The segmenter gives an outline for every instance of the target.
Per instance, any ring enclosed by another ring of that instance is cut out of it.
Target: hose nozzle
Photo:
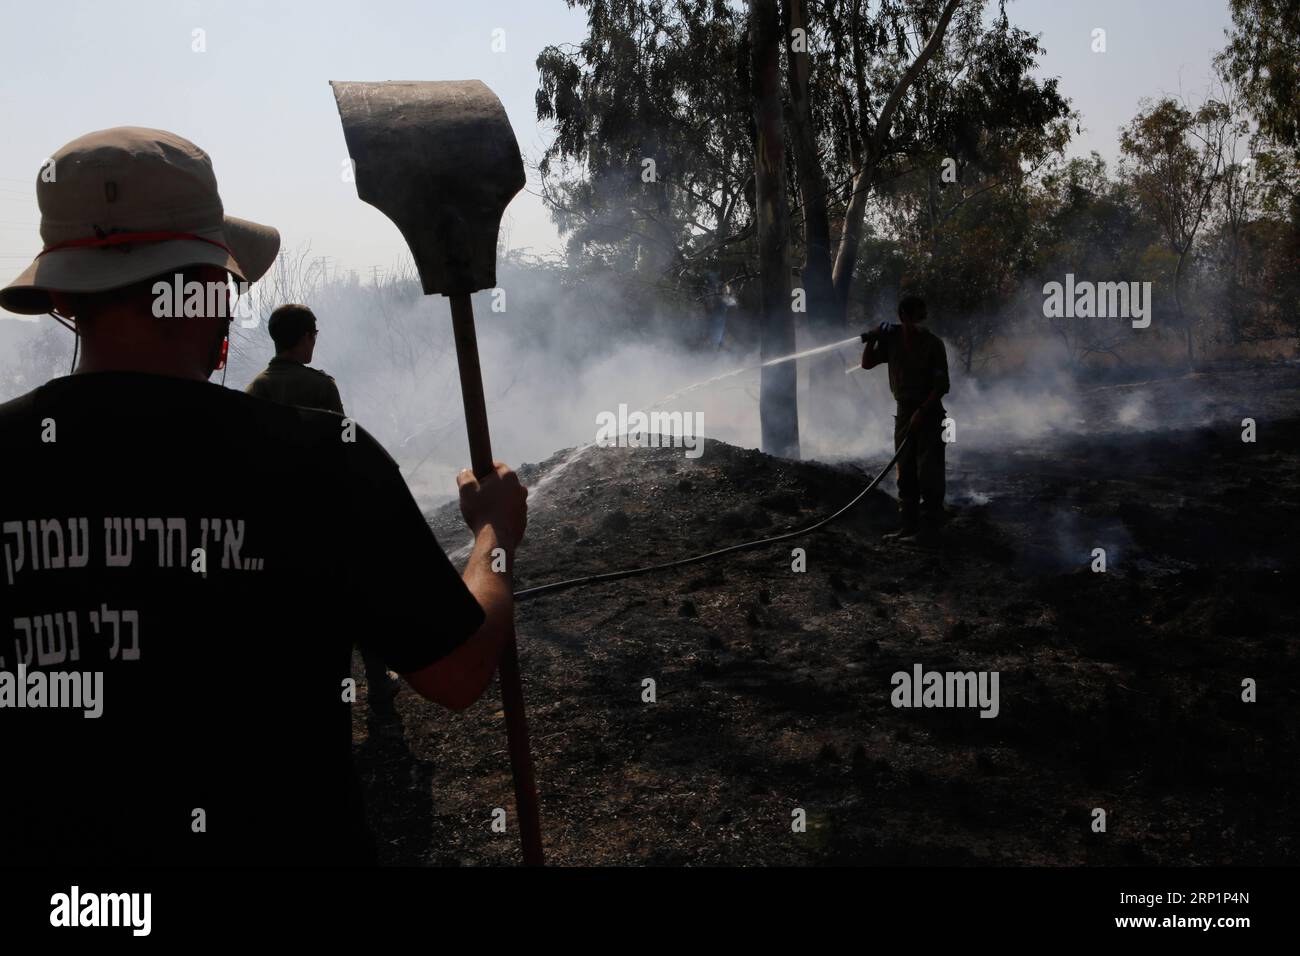
[[[890,328],[889,322],[881,322],[878,326],[863,332],[860,336],[861,341],[865,343],[875,338],[877,338],[887,333]]]

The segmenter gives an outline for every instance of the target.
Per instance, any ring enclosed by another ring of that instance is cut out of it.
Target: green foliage
[[[555,127],[555,139],[539,165],[554,218],[566,239],[572,264],[635,275],[639,281],[699,288],[712,276],[742,282],[753,275],[752,121],[748,87],[747,20],[737,5],[714,0],[568,0],[588,12],[588,35],[578,46],[545,48],[538,59],[537,114]],[[1035,38],[1011,25],[1003,12],[988,25],[982,19],[983,2],[963,5],[940,52],[901,100],[877,161],[884,180],[951,155],[970,167],[1040,161],[1069,137],[1063,121],[1069,111],[1053,80],[1035,81],[1030,76],[1041,51]],[[832,215],[843,215],[850,180],[878,110],[936,21],[942,0],[812,5],[808,36],[812,117],[832,194]],[[654,159],[658,183],[644,183],[641,176],[645,159]],[[799,205],[796,201],[792,248],[801,242]]]
[[[1194,340],[1236,342],[1295,332],[1300,239],[1300,169],[1296,162],[1296,3],[1279,0],[1233,0],[1235,34],[1220,60],[1229,82],[1198,107],[1165,98],[1146,104],[1121,133],[1122,165],[1114,174],[1098,156],[1064,159],[1078,121],[1054,80],[1035,77],[1042,51],[1038,39],[1011,24],[1001,3],[990,17],[985,2],[962,3],[934,55],[897,100],[885,129],[878,128],[883,108],[939,19],[944,0],[806,0],[809,120],[827,196],[801,196],[796,151],[788,147],[792,262],[802,262],[806,204],[826,202],[832,243],[851,231],[845,221],[855,173],[868,167],[869,202],[851,276],[850,319],[891,313],[900,287],[918,286],[929,299],[934,322],[968,370],[996,351],[998,340],[1023,328],[1043,331],[1042,286],[1072,273],[1082,280],[1152,282],[1156,300],[1149,343],[1175,331],[1191,354]],[[736,293],[742,312],[754,308],[753,124],[746,6],[722,0],[567,0],[588,13],[588,36],[577,46],[547,47],[538,58],[537,116],[553,125],[556,138],[540,164],[551,211],[568,242],[567,270],[572,277],[615,276],[643,300],[705,310],[724,290]],[[1138,341],[1122,325],[1075,323],[1054,326],[1075,357],[1127,355]],[[787,103],[787,142],[794,140],[794,103]],[[654,160],[656,181],[641,178],[646,159]]]
[[[727,255],[727,245],[744,238],[753,216],[746,192],[752,168],[744,19],[722,0],[643,0],[579,0],[588,13],[589,34],[579,46],[548,47],[538,56],[539,88],[536,95],[537,117],[552,124],[557,136],[539,164],[552,213],[575,261],[594,260],[594,265],[654,282],[665,276],[690,285]],[[646,160],[653,161],[654,181],[645,182]]]
[[[1220,57],[1220,63],[1229,77],[1241,86],[1263,132],[1291,150],[1300,158],[1300,4],[1293,0],[1230,0],[1234,28],[1230,34],[1228,47]]]
[[[1229,117],[1224,104],[1211,100],[1193,111],[1167,96],[1139,113],[1121,133],[1120,145],[1134,189],[1150,215],[1159,223],[1171,247],[1179,254],[1187,251],[1205,220],[1211,197],[1223,171],[1222,143]]]

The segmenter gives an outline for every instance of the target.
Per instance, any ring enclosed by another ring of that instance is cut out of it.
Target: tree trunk
[[[846,320],[852,277],[856,264],[873,170],[865,161],[855,172],[852,184],[853,192],[847,208],[840,243],[833,270],[833,283],[837,304]]]
[[[1231,233],[1231,260],[1227,299],[1227,323],[1231,345],[1240,345],[1243,339],[1243,330],[1239,312],[1240,292],[1240,260],[1241,232],[1239,224],[1234,224]]]
[[[787,82],[789,94],[789,126],[801,201],[804,256],[802,279],[806,300],[804,345],[818,345],[844,336],[846,312],[837,305],[832,278],[832,259],[828,205],[829,191],[818,149],[809,90],[810,63],[808,45],[810,32],[805,0],[781,0],[787,57]],[[808,387],[804,413],[817,421],[826,416],[849,385],[843,373],[843,360],[834,352],[807,360]]]
[[[791,305],[787,207],[780,77],[779,73],[781,29],[776,0],[749,0],[752,109],[755,122],[756,230],[758,244],[761,298],[760,311],[761,358],[765,361],[795,352],[794,314]],[[791,458],[799,458],[799,438],[796,363],[790,362],[761,369],[760,400],[761,449],[766,453]]]
[[[1186,356],[1188,368],[1192,369],[1194,364],[1193,341],[1193,330],[1191,322],[1185,313],[1182,301],[1180,284],[1185,260],[1190,249],[1190,243],[1180,251],[1173,280],[1173,287],[1176,309],[1179,316],[1179,320],[1185,332]]]
[[[951,20],[963,0],[947,0],[934,29],[916,57],[896,83],[869,132],[864,129],[862,150],[853,179],[853,192],[847,209],[833,271],[833,283],[838,303],[846,314],[864,221],[868,195],[873,185],[878,166],[889,138],[895,112],[909,89],[941,45]]]
[[[813,126],[808,86],[810,66],[806,43],[809,30],[803,0],[782,0],[787,39],[793,36],[795,30],[803,30],[803,47],[796,51],[793,40],[788,55],[788,75],[791,109],[791,135],[803,214],[803,234],[805,253],[803,279],[807,302],[809,329],[819,336],[840,332],[843,322],[836,320],[832,280],[832,268],[827,183],[817,150],[816,132]]]

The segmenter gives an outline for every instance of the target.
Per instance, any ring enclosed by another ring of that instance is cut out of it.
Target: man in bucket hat
[[[480,483],[466,470],[459,478],[462,511],[477,541],[462,580],[439,547],[392,460],[364,430],[334,414],[266,402],[207,382],[223,361],[228,327],[225,282],[255,282],[273,262],[280,241],[274,229],[226,216],[208,155],[174,133],[121,127],[88,134],[60,149],[37,185],[43,250],[0,294],[0,306],[16,313],[51,314],[74,327],[82,349],[76,370],[0,407],[0,553],[0,750],[7,771],[0,792],[0,864],[339,864],[374,859],[350,760],[351,645],[364,634],[425,698],[459,709],[475,701],[491,678],[512,612],[508,583],[490,570],[492,549],[515,550],[526,526],[525,490],[505,465]],[[256,693],[267,659],[285,676],[273,693]],[[178,299],[174,289],[217,291]]]

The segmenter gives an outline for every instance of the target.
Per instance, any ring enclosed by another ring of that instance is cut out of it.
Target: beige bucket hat
[[[42,314],[54,308],[49,292],[82,293],[109,291],[190,266],[210,265],[225,269],[237,279],[253,283],[271,267],[279,251],[280,235],[274,228],[225,215],[209,155],[188,140],[166,131],[133,127],[120,127],[89,133],[63,146],[43,168],[36,184],[43,249],[29,267],[0,291],[0,307],[18,314]]]

